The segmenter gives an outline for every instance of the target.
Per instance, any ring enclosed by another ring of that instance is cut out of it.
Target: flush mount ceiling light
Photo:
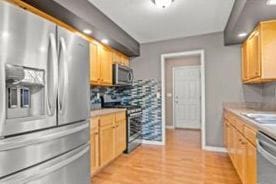
[[[269,5],[276,5],[276,0],[267,0],[266,4]]]
[[[170,6],[172,4],[173,0],[154,0],[155,5],[160,8],[166,8]]]
[[[238,37],[242,37],[240,38],[247,36],[247,33],[243,32],[243,33],[238,34]]]
[[[89,29],[85,29],[84,28],[83,33],[87,34],[91,34],[93,32]]]

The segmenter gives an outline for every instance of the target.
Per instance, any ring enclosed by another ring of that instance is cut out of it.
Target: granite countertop
[[[114,113],[127,111],[126,110],[125,108],[104,108],[102,109],[94,110],[90,111],[91,118],[92,117],[94,117],[104,115]]]
[[[224,107],[225,110],[231,112],[236,115],[247,124],[252,127],[256,128],[257,130],[262,132],[275,139],[276,139],[276,124],[274,125],[265,124],[261,124],[243,115],[243,113],[261,113],[276,114],[276,110],[274,108],[272,109],[262,108],[264,107],[257,105],[259,106],[249,105],[251,106],[245,105],[240,105],[234,104],[236,105],[230,104],[225,104]]]

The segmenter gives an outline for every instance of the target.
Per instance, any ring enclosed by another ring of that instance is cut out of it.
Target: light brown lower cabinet
[[[91,118],[91,133],[90,131],[91,139],[91,174],[92,176],[102,168],[104,167],[120,155],[121,155],[126,148],[126,116],[125,112],[112,113],[114,114],[103,115],[95,118]],[[95,128],[95,124],[97,124],[97,128]]]
[[[224,121],[224,142],[225,146],[228,151],[229,155],[234,166],[243,184],[256,184],[257,173],[256,172],[256,147],[254,142],[256,141],[256,130],[245,123],[241,122],[243,121],[236,118],[234,114],[230,114],[229,112],[225,112]]]
[[[91,157],[90,155],[91,161],[91,174],[95,173],[98,169],[100,165],[99,154],[99,135],[98,118],[91,118],[90,133],[90,141],[91,145],[90,148]]]
[[[249,142],[248,141],[247,148],[247,163],[246,161],[247,165],[247,176],[246,181],[247,179],[247,184],[253,184],[257,183],[256,172],[257,174],[256,161],[257,160],[256,153],[257,151],[255,146]]]

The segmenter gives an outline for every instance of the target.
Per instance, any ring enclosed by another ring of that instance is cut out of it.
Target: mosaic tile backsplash
[[[142,107],[143,116],[142,119],[142,132],[143,140],[150,141],[157,141],[162,142],[162,130],[161,107],[161,83],[156,80],[139,80],[135,81],[132,87],[124,87],[116,88],[117,87],[110,88],[95,88],[91,89],[91,108],[99,107],[100,102],[99,95],[107,94],[115,98],[120,98],[123,104],[128,105],[138,105]]]

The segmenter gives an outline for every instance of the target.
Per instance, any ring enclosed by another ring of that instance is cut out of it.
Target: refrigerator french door
[[[89,72],[88,53],[89,53],[87,41],[83,40],[79,36],[68,31],[61,27],[58,27],[57,29],[59,52],[59,85],[58,96],[59,100],[58,107],[58,121],[59,125],[62,125],[74,122],[85,120],[89,118],[89,103],[87,103],[89,98],[89,90],[88,86],[89,76]]]
[[[58,84],[57,82],[58,68],[54,67],[58,64],[57,52],[56,33],[56,25],[46,20],[40,18],[9,4],[9,3],[0,0],[0,89],[0,137],[12,135],[57,126],[57,121],[56,100]],[[29,89],[31,94],[31,99],[29,99],[29,107],[24,107],[21,103],[21,99],[20,91],[25,88]],[[30,78],[32,74],[37,75],[41,74],[42,79],[41,83],[24,83],[28,77]],[[23,79],[18,76],[16,80],[16,75],[21,73],[27,77]],[[28,71],[30,75],[27,76]]]
[[[11,184],[19,183],[24,184],[42,183],[61,184],[90,184],[89,157],[89,73],[89,43],[78,36],[44,19],[6,1],[0,0],[0,164],[0,183]]]

